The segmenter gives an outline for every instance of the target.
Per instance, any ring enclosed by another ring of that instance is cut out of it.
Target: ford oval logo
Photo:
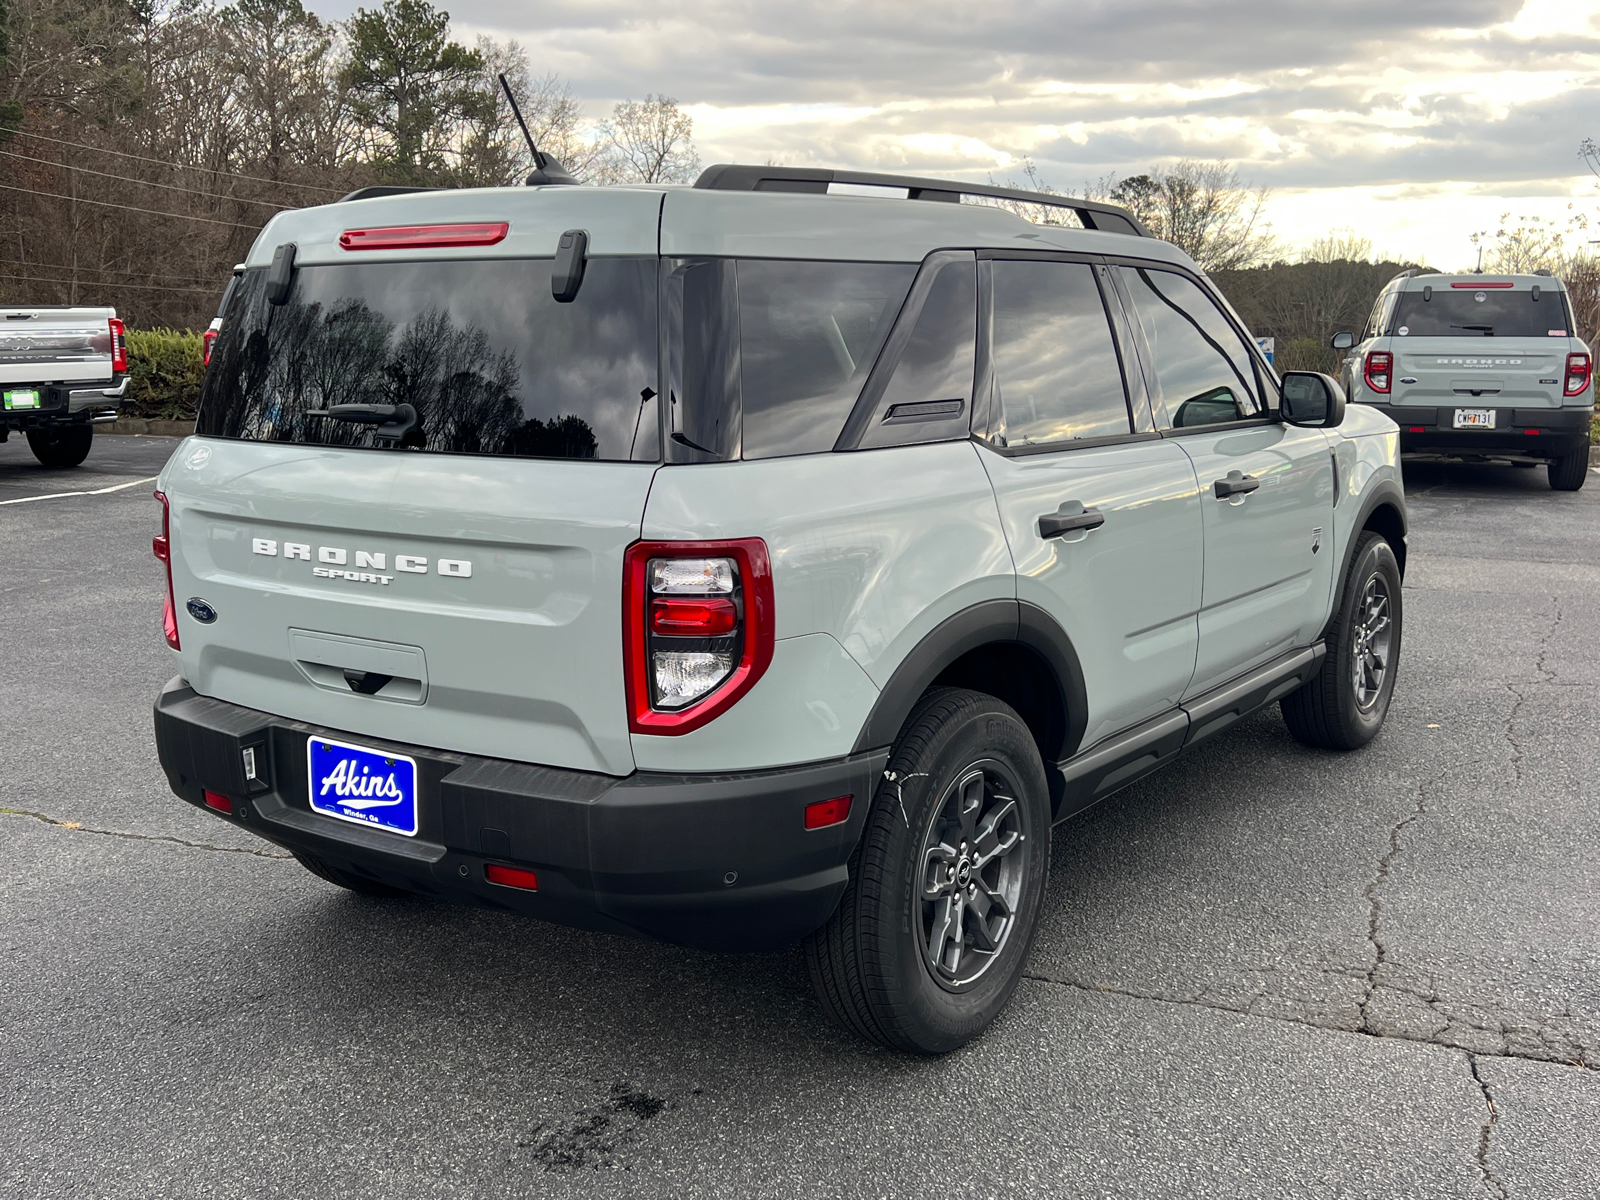
[[[197,621],[208,624],[214,622],[217,618],[217,612],[209,603],[199,598],[191,598],[186,602],[186,607],[190,615]]]

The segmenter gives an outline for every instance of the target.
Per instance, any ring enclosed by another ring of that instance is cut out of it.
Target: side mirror
[[[1334,334],[1330,343],[1333,349],[1343,351],[1351,349],[1355,343],[1354,335],[1346,330]]]
[[[1345,416],[1346,400],[1342,387],[1331,377],[1323,373],[1300,371],[1287,371],[1282,377],[1282,397],[1280,415],[1285,423],[1301,427],[1318,428],[1335,428],[1341,424]]]
[[[292,288],[297,248],[296,243],[285,243],[276,248],[266,279],[265,297],[271,305],[281,306],[287,303]]]

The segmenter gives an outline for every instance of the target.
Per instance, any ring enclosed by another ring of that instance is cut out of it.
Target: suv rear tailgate
[[[623,690],[621,589],[623,550],[638,537],[654,464],[425,455],[203,438],[186,441],[161,476],[171,513],[172,571],[180,634],[182,674],[200,694],[351,733],[461,752],[620,775],[633,771]],[[365,671],[397,675],[374,695],[355,691]],[[216,615],[208,624],[187,609],[189,599],[203,601]],[[399,675],[410,668],[425,675],[420,681]]]

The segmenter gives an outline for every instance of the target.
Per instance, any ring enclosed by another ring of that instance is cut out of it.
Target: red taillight
[[[1452,289],[1472,290],[1489,289],[1511,289],[1514,285],[1511,281],[1479,282],[1458,282],[1449,284]]]
[[[218,336],[218,331],[207,329],[203,335],[203,365],[208,367],[214,345]]]
[[[1426,427],[1418,426],[1410,426],[1407,431],[1413,433],[1422,433],[1427,432]]]
[[[153,494],[163,507],[162,532],[152,539],[153,555],[164,564],[166,569],[167,587],[163,613],[163,627],[167,643],[174,650],[181,649],[180,644],[171,569],[170,514],[170,506],[166,496],[158,491]]]
[[[108,320],[112,358],[112,368],[114,373],[123,373],[127,371],[128,361],[125,324],[115,317]]]
[[[807,805],[804,811],[804,827],[808,830],[820,829],[842,823],[848,819],[853,799],[853,795],[845,795]]]
[[[1390,393],[1390,378],[1392,366],[1392,353],[1374,351],[1367,354],[1364,366],[1364,381],[1373,392],[1385,394]]]
[[[738,623],[737,609],[732,601],[724,599],[693,599],[677,597],[658,597],[651,602],[650,621],[652,633],[665,636],[721,637],[733,633]]]
[[[222,813],[231,815],[233,810],[231,801],[228,797],[207,789],[203,791],[204,802],[206,806]]]
[[[340,247],[348,251],[442,247],[487,246],[497,244],[507,236],[510,225],[506,222],[387,227],[344,231],[339,238]]]
[[[774,599],[769,555],[761,538],[723,541],[634,543],[626,552],[624,570],[624,672],[631,733],[677,735],[699,728],[727,710],[755,684],[771,662],[774,644]]]
[[[488,881],[495,884],[537,892],[538,883],[536,873],[528,871],[496,864],[485,864],[485,876]]]
[[[1580,395],[1589,386],[1592,372],[1592,364],[1589,354],[1582,352],[1576,352],[1568,355],[1567,359],[1564,395],[1569,397]]]

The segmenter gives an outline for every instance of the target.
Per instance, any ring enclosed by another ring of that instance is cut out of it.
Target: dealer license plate
[[[312,809],[336,818],[408,836],[417,834],[416,762],[411,758],[365,747],[313,737],[308,742],[309,796]]]
[[[38,409],[40,405],[40,396],[37,390],[26,389],[7,390],[3,394],[3,405],[6,410]]]
[[[1494,429],[1496,422],[1496,411],[1492,409],[1456,409],[1454,416],[1454,428],[1477,428]]]

